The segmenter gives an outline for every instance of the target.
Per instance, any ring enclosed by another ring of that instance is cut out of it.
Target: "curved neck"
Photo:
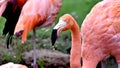
[[[81,41],[80,30],[78,25],[76,21],[73,19],[71,22],[75,23],[74,24],[71,29],[72,35],[71,33],[72,37],[72,45],[71,50],[70,63],[71,68],[81,68],[80,57],[81,59]]]

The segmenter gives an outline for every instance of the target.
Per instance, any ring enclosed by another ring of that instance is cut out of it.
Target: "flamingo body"
[[[120,14],[120,1],[118,0],[108,0],[110,1],[105,0],[101,2],[100,2],[94,6],[89,14],[88,14],[83,22],[81,29],[82,43],[82,53],[83,63],[83,67],[81,68],[89,68],[90,65],[91,67],[92,68],[96,68],[97,63],[102,60],[107,56],[111,55],[115,57],[118,64],[119,62],[120,64],[120,46],[119,42],[120,38],[120,26],[119,28],[120,24],[119,22],[120,18],[119,20]]]
[[[33,68],[38,68],[37,64],[36,61],[37,63],[36,56],[36,31],[35,31],[37,27],[40,28],[44,28],[49,26],[53,24],[57,16],[57,15],[59,12],[62,5],[61,0],[28,0],[23,7],[18,21],[15,28],[14,33],[16,36],[21,36],[22,34],[22,43],[23,43],[27,40],[27,36],[30,30],[33,30],[34,42],[34,57]]]
[[[16,34],[18,36],[22,35],[22,42],[24,43],[26,40],[27,35],[30,30],[34,29],[34,28],[39,26],[41,28],[49,26],[54,23],[55,18],[56,18],[58,13],[60,9],[62,4],[61,5],[61,0],[31,0],[27,1],[22,10],[20,15],[19,19],[15,28],[14,34]]]

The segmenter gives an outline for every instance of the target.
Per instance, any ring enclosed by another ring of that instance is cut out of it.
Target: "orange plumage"
[[[55,19],[56,19],[57,15],[59,12],[62,5],[61,0],[28,0],[23,7],[18,21],[15,28],[14,33],[16,36],[21,36],[22,34],[22,43],[23,43],[27,40],[27,36],[29,32],[29,31],[33,29],[34,43],[34,59],[33,68],[38,68],[37,64],[36,63],[37,59],[36,61],[36,33],[35,31],[36,27],[40,28],[47,27],[53,24]]]
[[[30,30],[35,29],[35,27],[39,27],[41,28],[46,27],[54,23],[55,18],[56,18],[59,11],[61,7],[61,4],[62,6],[61,0],[28,0],[24,6],[21,12],[21,15],[20,16],[14,32],[14,34],[19,35],[20,33],[20,35],[22,34],[22,42],[24,43],[26,40],[27,35]],[[23,31],[23,33],[21,33],[19,32]]]
[[[17,3],[19,7],[21,7],[25,4],[27,0],[17,0]]]
[[[119,20],[120,14],[120,1],[118,0],[105,0],[101,2],[100,2],[93,7],[91,11],[86,17],[82,25],[81,30],[82,40],[83,38],[82,45],[82,51],[83,63],[83,67],[81,68],[89,68],[90,65],[91,67],[92,68],[96,68],[97,63],[103,59],[107,56],[111,55],[115,57],[118,64],[119,62],[120,64],[120,46],[119,42],[120,38],[119,35],[120,37],[120,26],[119,28],[120,24],[119,22],[120,18]]]

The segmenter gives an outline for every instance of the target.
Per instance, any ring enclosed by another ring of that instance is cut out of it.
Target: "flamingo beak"
[[[51,39],[52,45],[54,45],[59,35],[63,29],[66,25],[66,22],[62,20],[59,20],[58,24],[54,27],[52,32]]]
[[[56,40],[58,37],[57,33],[58,29],[53,29],[52,33],[51,38],[52,45],[54,45],[56,41]]]

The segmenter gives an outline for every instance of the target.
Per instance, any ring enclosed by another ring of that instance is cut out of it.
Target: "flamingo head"
[[[22,15],[21,13],[21,16],[20,16],[15,28],[14,34],[18,37],[22,35],[24,32],[27,33],[34,28],[35,28],[35,27],[38,23],[40,19],[40,15],[37,13],[35,14],[28,14],[24,15],[26,14]]]
[[[72,25],[74,24],[71,19],[72,19],[72,16],[68,14],[63,15],[61,18],[60,18],[58,23],[57,24],[53,29],[52,33],[51,38],[52,45],[54,45],[58,36],[59,36],[62,31],[65,31],[69,29],[72,29]]]

